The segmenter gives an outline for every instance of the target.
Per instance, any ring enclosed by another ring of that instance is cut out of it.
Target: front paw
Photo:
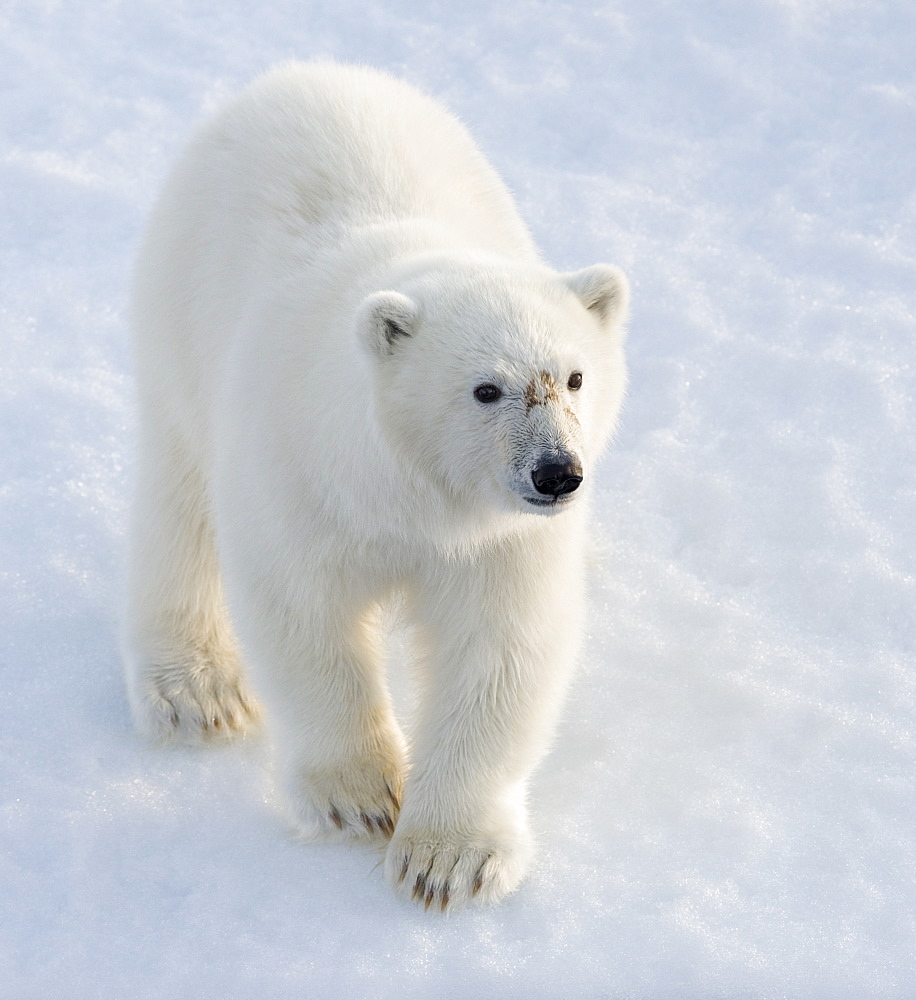
[[[398,818],[403,780],[401,759],[396,752],[345,761],[332,767],[298,767],[291,778],[284,782],[287,804],[298,834],[305,840],[362,840],[387,841],[393,833]]]
[[[385,867],[388,882],[399,896],[422,904],[426,910],[433,906],[442,911],[456,909],[474,900],[484,903],[495,903],[517,888],[528,869],[533,852],[531,838],[524,830],[497,837],[467,835],[456,833],[415,830],[403,833],[399,825],[388,848]]]

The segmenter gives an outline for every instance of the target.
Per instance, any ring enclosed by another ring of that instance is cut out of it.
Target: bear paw
[[[472,902],[495,903],[517,888],[527,870],[532,852],[531,840],[521,835],[511,844],[507,839],[467,838],[447,836],[431,836],[397,833],[388,848],[385,865],[386,877],[398,896],[420,903],[427,909],[433,906],[442,911],[455,909]]]
[[[393,834],[399,813],[402,782],[402,768],[399,754],[391,753],[330,768],[300,768],[296,780],[286,783],[288,804],[299,836],[305,841],[338,840],[387,841]]]
[[[148,736],[160,742],[178,742],[193,744],[226,740],[244,735],[260,723],[260,709],[241,675],[241,670],[207,663],[195,663],[192,668],[151,665],[142,671],[145,681],[139,695],[132,699],[134,715],[138,728]]]

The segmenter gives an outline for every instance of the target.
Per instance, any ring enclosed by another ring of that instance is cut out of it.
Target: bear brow
[[[540,401],[537,392],[535,379],[532,378],[526,386],[524,394],[524,399],[526,408],[526,412],[531,410],[534,406],[539,405]]]
[[[544,389],[545,401],[559,402],[558,387],[552,376],[547,371],[541,371],[540,378]]]
[[[540,371],[538,378],[532,378],[528,383],[524,392],[524,400],[527,412],[537,405],[541,405],[551,402],[559,402],[560,398],[556,382],[547,371]],[[541,386],[541,392],[538,391],[538,381]]]

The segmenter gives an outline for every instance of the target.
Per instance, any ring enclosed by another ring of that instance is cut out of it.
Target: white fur
[[[437,905],[498,899],[518,885],[533,851],[524,804],[528,777],[546,748],[579,642],[583,605],[584,522],[593,464],[612,432],[625,384],[620,327],[628,295],[623,274],[605,264],[562,276],[544,266],[505,188],[460,124],[439,105],[401,82],[369,70],[321,64],[288,66],[267,74],[199,131],[177,165],[154,212],[137,267],[134,298],[141,443],[125,643],[127,684],[137,725],[149,735],[192,740],[246,731],[260,715],[241,668],[236,635],[275,744],[278,776],[291,815],[303,836],[389,837],[386,871],[397,892]],[[379,608],[394,597],[405,601],[418,635],[419,712],[409,753],[394,717],[380,664]],[[578,456],[584,484],[555,506],[539,506],[530,473],[543,454]],[[500,386],[502,399],[481,404],[473,390],[484,382]],[[583,375],[581,390],[566,387],[573,371]]]

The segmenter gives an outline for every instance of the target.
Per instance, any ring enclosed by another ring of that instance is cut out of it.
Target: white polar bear
[[[625,384],[621,325],[628,295],[625,277],[608,264],[560,275],[543,265],[507,191],[460,124],[434,101],[383,73],[329,64],[290,65],[268,74],[201,128],[173,172],[152,218],[137,266],[133,299],[141,438],[124,646],[128,690],[137,725],[149,735],[190,740],[242,733],[260,717],[242,671],[239,645],[275,746],[278,778],[292,817],[303,836],[388,839],[386,874],[397,893],[445,908],[472,899],[495,901],[518,886],[533,852],[525,809],[526,783],[548,742],[579,643],[582,614],[586,502],[593,465],[614,427]],[[392,599],[402,600],[416,628],[420,703],[409,750],[393,715],[381,659],[379,609]]]

